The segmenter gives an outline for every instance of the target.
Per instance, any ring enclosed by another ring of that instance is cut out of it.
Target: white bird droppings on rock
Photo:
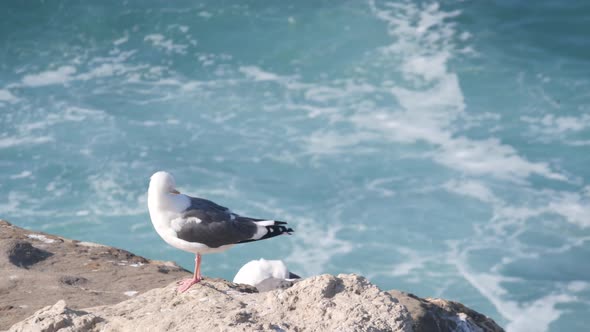
[[[46,243],[50,244],[55,242],[55,240],[47,238],[45,235],[37,234],[30,234],[26,237],[33,239]]]

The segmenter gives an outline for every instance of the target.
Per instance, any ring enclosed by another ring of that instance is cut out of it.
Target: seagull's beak
[[[180,192],[175,189],[173,189],[169,192],[176,194],[180,194]]]

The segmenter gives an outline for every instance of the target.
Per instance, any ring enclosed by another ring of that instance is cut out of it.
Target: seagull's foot
[[[185,279],[177,281],[176,284],[177,285],[181,285],[185,283],[188,283],[189,281],[196,280],[195,284],[196,283],[197,283],[201,281],[203,279],[201,278],[196,279],[192,278],[188,278],[190,279]]]
[[[188,279],[182,280],[176,283],[180,286],[177,289],[178,292],[182,293],[186,291],[193,285],[201,281],[201,279],[193,278]]]

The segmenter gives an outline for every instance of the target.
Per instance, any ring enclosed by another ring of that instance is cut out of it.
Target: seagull
[[[281,281],[292,281],[296,279],[300,279],[301,277],[289,271],[285,263],[281,260],[268,260],[261,258],[258,260],[252,260],[244,265],[235,276],[232,282],[237,283],[246,284],[257,287],[264,281],[270,279]]]
[[[172,246],[195,254],[195,270],[192,278],[178,282],[178,290],[181,294],[186,291],[193,285],[201,281],[202,277],[200,267],[203,254],[222,252],[236,244],[261,240],[293,232],[292,228],[287,228],[286,222],[240,216],[227,208],[206,199],[188,196],[176,190],[176,184],[172,175],[167,172],[159,171],[151,175],[148,193],[148,207],[151,220],[156,231],[163,240]]]

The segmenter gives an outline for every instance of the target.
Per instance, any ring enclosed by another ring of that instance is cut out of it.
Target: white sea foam
[[[29,196],[23,193],[15,191],[10,191],[6,200],[0,203],[0,211],[6,214],[18,212],[20,208],[22,202],[28,201]]]
[[[113,41],[113,44],[117,46],[125,43],[129,40],[129,36],[126,34],[125,36],[120,38]]]
[[[327,264],[336,256],[345,255],[351,252],[354,247],[350,242],[341,239],[337,236],[341,228],[332,223],[327,227],[322,227],[310,219],[292,216],[294,217],[289,219],[294,221],[297,225],[297,231],[302,241],[293,245],[291,254],[285,260],[291,264],[297,264],[299,270],[303,270],[308,275],[317,275],[326,272]]]
[[[443,185],[444,188],[451,192],[468,196],[475,198],[483,202],[492,203],[497,202],[498,199],[493,193],[483,182],[475,180],[450,180]]]
[[[299,84],[299,86],[291,84],[291,88],[305,88],[305,98],[311,101],[316,102],[323,103],[338,102],[344,99],[354,98],[356,96],[364,96],[376,92],[377,88],[369,83],[358,82],[348,79],[342,82],[338,82],[337,86],[313,85],[311,84],[307,85]]]
[[[388,188],[384,186],[394,180],[398,180],[399,179],[389,178],[378,178],[380,179],[375,179],[367,183],[366,188],[369,191],[373,191],[378,193],[383,197],[391,197],[395,195],[396,194],[395,190]]]
[[[570,136],[590,129],[590,114],[584,114],[577,116],[556,116],[552,114],[547,114],[542,117],[521,116],[520,120],[529,125],[528,131],[533,140],[536,140],[542,142],[548,142],[558,140],[568,145],[575,146],[584,146],[590,144],[588,141],[572,139],[568,137]]]
[[[435,160],[448,167],[457,169],[465,173],[477,175],[491,175],[502,179],[511,180],[517,182],[522,181],[529,176],[536,173],[549,179],[564,181],[568,180],[566,176],[552,170],[548,164],[543,162],[531,162],[518,155],[518,152],[511,146],[503,144],[497,139],[480,140],[476,141],[463,137],[450,139],[442,145],[441,153],[436,156]]]
[[[188,46],[176,43],[171,39],[167,39],[164,35],[160,34],[149,34],[144,37],[144,41],[150,42],[154,47],[158,48],[163,49],[169,53],[186,54]]]
[[[43,136],[31,137],[33,136],[20,137],[0,136],[0,149],[26,145],[35,145],[42,144],[54,141],[54,138],[51,136]]]
[[[573,140],[566,142],[568,144],[574,146],[590,146],[590,140]]]
[[[568,291],[571,291],[576,293],[584,291],[590,288],[590,282],[585,281],[581,281],[577,280],[579,281],[574,281],[569,283],[567,286]]]
[[[146,65],[138,65],[132,66],[122,63],[127,59],[135,52],[118,52],[116,56],[92,59],[90,63],[98,64],[88,71],[77,74],[78,71],[75,66],[69,65],[62,66],[55,70],[50,70],[34,74],[28,74],[23,77],[21,82],[21,86],[28,87],[37,87],[50,85],[63,84],[78,80],[88,81],[97,78],[107,77],[126,74],[139,71],[146,68]]]
[[[508,278],[501,275],[502,267],[522,260],[540,259],[546,254],[567,252],[576,247],[584,246],[590,237],[564,238],[564,244],[557,247],[538,248],[533,252],[524,248],[516,236],[530,228],[529,222],[538,216],[562,216],[564,220],[576,226],[589,227],[587,219],[590,194],[584,191],[577,193],[548,190],[538,191],[530,189],[518,189],[524,197],[528,197],[527,202],[506,202],[480,182],[469,180],[453,180],[446,183],[445,188],[451,192],[476,198],[485,203],[491,204],[493,216],[485,229],[485,237],[478,237],[476,242],[465,240],[462,249],[455,248],[448,256],[450,262],[456,266],[459,273],[495,306],[497,311],[508,320],[507,331],[513,332],[528,331],[547,331],[551,323],[559,318],[564,309],[558,308],[559,304],[578,301],[575,293],[585,291],[585,282],[570,282],[565,289],[558,287],[545,295],[526,302],[517,302],[511,299],[503,283],[526,283],[527,281],[514,278]],[[488,272],[475,272],[469,266],[467,257],[472,250],[497,248],[498,243],[502,243],[502,249],[508,253]],[[529,317],[543,317],[533,321]]]
[[[583,130],[590,127],[590,114],[585,114],[578,116],[556,116],[552,114],[547,114],[541,118],[526,116],[521,117],[521,120],[527,123],[535,125],[531,128],[545,134],[561,134],[567,132],[575,132]]]
[[[392,270],[389,274],[395,277],[405,276],[409,275],[412,271],[423,268],[425,264],[429,259],[429,258],[411,249],[402,247],[395,248],[399,252],[399,256],[403,258],[403,261],[394,265]]]
[[[22,173],[11,175],[10,178],[13,179],[22,179],[31,177],[32,173],[32,172],[28,170],[25,170],[21,172]]]
[[[69,190],[70,184],[66,181],[64,181],[64,179],[60,177],[57,177],[53,179],[46,185],[45,190],[50,193],[51,193],[51,196],[56,197],[61,197],[66,195],[71,191]]]
[[[301,104],[295,104],[290,103],[283,105],[281,105],[282,109],[285,109],[297,111],[302,111],[306,113],[309,118],[314,118],[322,116],[330,117],[328,118],[335,120],[340,117],[338,114],[339,110],[337,107],[329,106],[320,106]]]
[[[123,216],[136,215],[145,213],[146,199],[146,193],[139,193],[128,188],[124,179],[124,175],[120,174],[119,169],[114,169],[109,172],[102,173],[90,176],[88,179],[89,184],[93,191],[93,201],[90,209],[93,214],[101,216]]]
[[[374,12],[388,23],[390,32],[398,41],[384,49],[384,53],[402,56],[402,72],[410,86],[394,86],[388,90],[399,103],[402,109],[372,109],[370,102],[348,118],[343,118],[340,112],[333,112],[334,108],[322,108],[310,105],[298,105],[290,108],[308,111],[309,117],[328,116],[331,121],[350,121],[358,130],[346,133],[326,132],[316,132],[307,139],[306,149],[312,154],[350,153],[351,149],[344,148],[356,147],[365,142],[374,141],[376,133],[387,139],[404,143],[427,142],[438,148],[431,155],[434,161],[466,174],[477,175],[488,175],[517,182],[521,182],[533,174],[560,181],[567,180],[566,176],[555,171],[546,163],[530,161],[523,157],[511,146],[504,144],[497,139],[474,140],[457,134],[458,125],[454,121],[465,113],[465,104],[457,75],[447,70],[447,62],[452,58],[453,44],[449,41],[456,33],[453,26],[444,20],[456,16],[458,12],[444,13],[435,4],[421,9],[411,4],[394,4],[395,13],[390,9],[380,9],[371,1]],[[312,102],[329,103],[373,94],[384,90],[366,83],[345,80],[336,86],[321,85],[298,82],[292,77],[281,76],[253,66],[244,66],[239,70],[256,81],[274,81],[292,90],[303,90],[305,98]],[[422,85],[426,84],[431,87],[425,90]],[[416,22],[412,15],[419,17]]]
[[[133,55],[137,53],[137,50],[122,51],[116,48],[109,52],[108,56],[96,56],[88,59],[88,63],[91,65],[106,63],[119,64],[123,64],[132,58]],[[144,65],[137,65],[140,66],[146,66]],[[77,62],[76,60],[72,62]]]
[[[590,227],[590,195],[587,193],[561,192],[549,191],[548,194],[555,198],[548,204],[547,210],[563,216],[570,222],[584,228]]]
[[[529,302],[521,303],[511,300],[506,299],[507,292],[505,288],[500,285],[504,282],[519,282],[523,283],[527,281],[511,278],[507,278],[497,274],[483,273],[477,273],[470,270],[462,255],[456,253],[451,255],[450,261],[455,263],[457,269],[463,277],[492,303],[503,317],[510,321],[506,326],[506,331],[513,332],[540,331],[541,332],[548,331],[550,323],[559,318],[563,310],[556,307],[560,304],[575,301],[576,297],[568,293],[567,291],[559,293],[552,293],[537,299]],[[534,316],[536,319],[529,319]]]
[[[15,96],[8,90],[2,89],[0,89],[0,101],[4,102],[13,103],[17,102],[19,99]]]
[[[248,77],[256,81],[278,81],[282,78],[281,77],[273,73],[265,71],[255,66],[244,66],[239,68],[239,71]]]
[[[378,17],[388,23],[390,33],[398,39],[384,51],[403,58],[402,71],[406,80],[410,83],[410,87],[394,87],[391,91],[402,107],[402,112],[359,113],[352,118],[353,122],[362,128],[381,131],[385,138],[401,142],[425,141],[440,148],[433,154],[435,161],[464,173],[475,175],[489,175],[514,181],[522,181],[532,174],[537,174],[555,180],[567,180],[565,176],[553,170],[546,163],[529,161],[523,157],[513,148],[496,139],[478,140],[457,136],[454,120],[465,111],[464,98],[458,80],[457,75],[448,71],[447,64],[452,55],[453,47],[451,39],[456,33],[454,26],[445,22],[448,18],[456,16],[458,12],[443,13],[435,3],[422,9],[410,3],[394,4],[393,9],[379,7],[374,2],[370,2],[372,8]],[[428,90],[413,87],[425,80],[432,87]]]
[[[338,154],[348,152],[351,146],[357,146],[359,143],[369,141],[378,138],[375,134],[365,132],[351,133],[344,135],[334,131],[330,132],[324,130],[320,130],[313,133],[305,138],[306,144],[305,144],[307,153],[314,155],[319,155]],[[354,153],[362,153],[363,151],[357,147],[354,151]]]
[[[473,180],[451,180],[444,184],[444,188],[451,192],[475,198],[485,203],[490,203],[493,209],[495,222],[499,222],[502,220],[507,220],[515,222],[547,214],[553,214],[562,216],[564,220],[579,227],[585,228],[590,227],[590,222],[587,217],[590,213],[590,193],[584,190],[577,192],[549,190],[543,190],[541,191],[523,188],[519,190],[530,200],[527,204],[520,204],[512,202],[506,202],[499,196],[493,193],[486,185],[479,181]]]
[[[30,87],[34,87],[50,85],[59,84],[64,84],[70,81],[73,77],[77,70],[74,66],[66,65],[67,66],[62,66],[54,70],[50,70],[42,72],[35,74],[29,74],[24,76],[22,80],[22,85]]]
[[[431,81],[439,78],[445,75],[446,62],[449,60],[450,56],[447,52],[441,52],[441,53],[426,57],[418,55],[418,56],[407,59],[402,66],[403,72],[408,75],[408,79],[412,79],[413,75],[419,75],[423,79],[427,81]]]
[[[64,109],[63,114],[63,119],[67,121],[73,121],[77,122],[85,120],[90,117],[96,118],[100,119],[106,117],[106,113],[100,110],[91,109],[73,106],[71,106]]]
[[[551,323],[559,318],[564,311],[563,309],[557,309],[558,305],[571,302],[576,300],[576,297],[568,294],[552,294],[527,304],[521,305],[517,314],[511,317],[511,322],[506,326],[506,330],[510,332],[521,332],[536,331],[543,332],[548,331]],[[535,317],[535,319],[531,319],[531,317]]]
[[[129,67],[123,64],[117,63],[103,63],[93,68],[90,71],[80,74],[74,78],[85,81],[97,78],[104,77],[112,76],[122,74],[127,72],[131,69]]]
[[[27,135],[34,131],[43,129],[62,123],[68,122],[99,121],[111,118],[105,112],[101,110],[85,108],[76,106],[68,106],[58,102],[55,106],[58,108],[59,112],[49,113],[47,114],[43,113],[44,118],[38,121],[27,122],[18,126],[19,131]]]
[[[214,15],[209,12],[205,11],[202,11],[197,14],[201,17],[208,18],[209,18],[213,16]]]

